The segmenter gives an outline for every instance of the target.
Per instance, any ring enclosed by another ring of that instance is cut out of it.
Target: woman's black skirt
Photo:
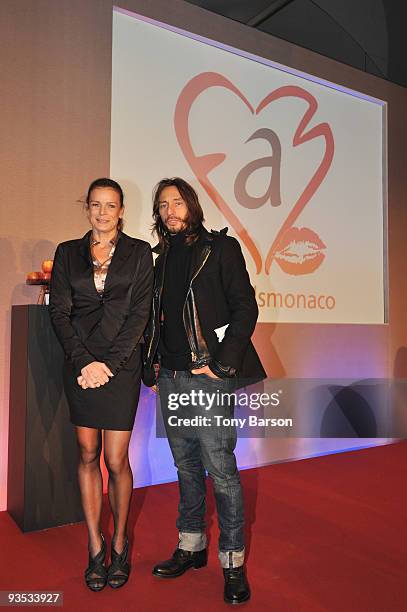
[[[92,389],[83,389],[78,385],[75,371],[71,363],[65,360],[63,377],[65,393],[68,401],[70,412],[70,420],[74,425],[92,428],[125,431],[131,431],[133,427],[139,398],[142,367],[141,345],[138,345],[126,363],[115,376],[110,379],[108,383],[100,387]],[[95,360],[103,362],[103,355],[99,355]]]

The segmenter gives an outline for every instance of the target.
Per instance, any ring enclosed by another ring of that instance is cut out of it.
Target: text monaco
[[[331,295],[325,295],[286,293],[257,291],[255,287],[256,293],[256,297],[257,303],[260,308],[269,308],[278,309],[283,308],[287,309],[324,310],[333,310],[336,305],[335,297]]]

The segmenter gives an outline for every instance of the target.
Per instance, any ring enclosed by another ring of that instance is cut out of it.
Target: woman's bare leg
[[[89,542],[89,552],[93,558],[102,548],[101,531],[102,491],[102,476],[100,466],[100,456],[102,443],[101,431],[97,429],[76,426],[76,433],[79,452],[78,477],[83,509],[88,530]]]
[[[104,454],[106,466],[109,474],[108,489],[109,500],[114,520],[114,533],[113,540],[114,548],[118,554],[123,550],[127,535],[127,523],[133,487],[133,478],[128,455],[128,449],[132,431],[121,431],[105,430],[104,437]]]

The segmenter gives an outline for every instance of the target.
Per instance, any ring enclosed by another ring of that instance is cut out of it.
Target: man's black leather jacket
[[[226,236],[227,228],[218,232],[209,232],[202,226],[199,238],[188,248],[192,249],[188,288],[183,311],[183,320],[191,351],[190,369],[200,368],[207,365],[219,376],[237,376],[255,381],[263,379],[266,375],[251,341],[258,314],[258,309],[239,243],[236,239]],[[159,246],[152,250],[159,253],[155,263],[155,277],[151,317],[145,333],[144,358],[144,383],[150,386],[154,383],[153,364],[159,362],[157,350],[159,344],[162,296],[168,247],[161,250]],[[219,342],[219,329],[227,325],[223,340]]]

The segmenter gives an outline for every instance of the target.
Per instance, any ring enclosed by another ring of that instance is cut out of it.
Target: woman
[[[129,237],[122,232],[124,206],[122,188],[112,179],[102,178],[92,182],[87,193],[86,208],[91,229],[83,238],[61,243],[56,250],[51,281],[49,311],[55,331],[63,347],[66,357],[64,368],[64,386],[69,405],[71,421],[75,426],[79,453],[78,477],[84,514],[88,530],[89,565],[85,573],[86,584],[93,591],[100,591],[107,583],[114,588],[122,587],[129,577],[127,522],[133,484],[128,455],[128,449],[140,391],[142,335],[149,317],[152,295],[153,273],[151,249],[149,243]],[[108,493],[114,521],[114,532],[111,551],[111,565],[107,571],[105,564],[106,546],[100,525],[102,502],[102,477],[100,467],[100,454],[104,430],[104,457],[109,476]]]

